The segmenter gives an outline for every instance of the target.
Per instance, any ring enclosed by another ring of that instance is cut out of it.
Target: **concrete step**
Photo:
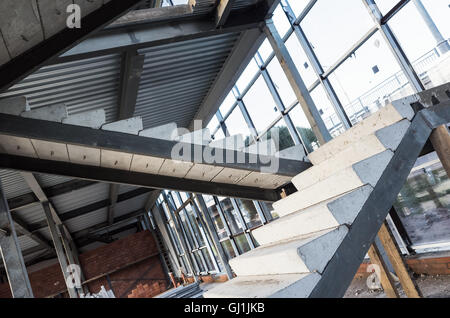
[[[280,218],[268,224],[253,231],[252,233],[257,242],[262,246],[291,238],[296,236],[305,235],[336,227],[344,224],[351,225],[371,193],[373,189],[370,185],[366,185],[353,191],[325,201],[305,209]]]
[[[87,127],[95,129],[100,129],[104,125],[106,121],[106,117],[104,109],[94,110],[80,113],[78,114],[70,115],[66,118],[64,118],[62,122],[65,124]]]
[[[16,97],[12,97],[4,98],[0,99],[0,113],[1,113],[18,116],[22,113],[28,111],[30,111],[30,107],[28,103],[27,98],[24,96],[20,96]]]
[[[314,273],[308,274],[296,274],[274,275],[250,276],[241,276],[221,284],[207,291],[203,295],[204,298],[287,298],[307,298],[321,278],[320,274]]]
[[[381,129],[372,134],[365,136],[357,141],[348,145],[328,160],[320,163],[312,167],[293,178],[292,182],[299,191],[325,179],[341,170],[346,168],[358,162],[373,156],[388,149],[395,152],[397,148],[407,131],[410,125],[409,120],[402,120],[402,121]]]
[[[236,135],[234,135],[229,137],[223,138],[225,139],[214,140],[209,143],[209,147],[214,148],[226,149],[238,151],[242,149],[245,145],[243,136],[240,134]]]
[[[31,118],[34,119],[50,121],[57,122],[63,122],[64,119],[68,117],[67,110],[65,104],[56,104],[47,106],[34,109],[21,113],[21,117]]]
[[[177,141],[187,143],[202,145],[208,145],[211,141],[211,134],[209,129],[205,127],[205,129],[193,131],[193,132],[181,135],[176,139]]]
[[[383,128],[391,125],[405,119],[411,121],[414,116],[414,111],[406,100],[398,100],[400,101],[395,101],[381,109],[342,134],[316,150],[308,156],[313,165],[317,165],[331,158],[352,143]]]
[[[135,117],[110,123],[106,124],[101,127],[102,130],[119,132],[124,133],[136,135],[143,129],[142,117],[138,116],[139,117]]]
[[[284,241],[280,241],[273,244],[265,245],[261,246],[246,253],[230,260],[230,265],[237,276],[266,275],[302,273],[322,272],[340,244],[348,232],[347,226],[339,226],[338,228],[322,231],[305,236],[298,236]]]
[[[354,164],[347,168],[338,172],[324,180],[316,183],[311,186],[274,203],[273,207],[280,217],[296,212],[337,196],[353,190],[367,184],[375,187],[379,179],[389,163],[393,156],[393,151],[387,150],[381,153]]]
[[[171,123],[163,125],[157,127],[153,127],[148,129],[145,129],[139,132],[139,136],[141,136],[153,138],[173,141],[174,139],[175,141],[178,136],[178,128],[176,123]]]

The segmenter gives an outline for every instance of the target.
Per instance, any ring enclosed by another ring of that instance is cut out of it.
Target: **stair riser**
[[[257,242],[261,245],[271,244],[278,241],[287,240],[296,236],[305,235],[331,228],[344,224],[351,225],[361,209],[363,205],[373,190],[371,186],[367,185],[349,193],[326,201],[322,203],[278,219],[265,226],[256,229],[252,233]]]
[[[315,151],[308,156],[313,165],[317,165],[331,158],[344,149],[350,144],[385,127],[386,127],[405,119],[411,120],[414,116],[414,112],[411,107],[406,101],[400,100],[386,106],[376,113],[367,118],[336,138]]]
[[[316,183],[310,187],[295,193],[282,200],[275,202],[273,206],[278,215],[282,217],[309,207],[358,188],[369,183],[374,188],[393,155],[392,151],[388,150],[384,152],[362,161],[355,164],[353,166],[339,172],[320,182]]]
[[[260,247],[234,259],[230,260],[230,265],[237,276],[265,275],[286,274],[299,273],[322,272],[326,265],[333,255],[340,243],[348,232],[347,227],[343,226],[336,229],[308,238],[304,238],[267,246]]]
[[[335,155],[329,160],[314,166],[293,178],[292,182],[299,191],[325,179],[341,170],[346,168],[358,162],[369,158],[386,150],[395,151],[410,125],[409,120],[404,120],[382,129],[371,135],[367,136],[356,142],[351,144]]]

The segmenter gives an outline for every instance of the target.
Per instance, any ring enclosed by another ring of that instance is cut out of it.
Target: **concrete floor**
[[[450,298],[450,275],[428,276],[423,275],[415,279],[415,280],[422,294],[426,298]],[[355,278],[343,298],[386,298],[385,293],[381,290],[376,290],[374,291],[369,289],[366,284],[366,278]],[[396,284],[402,298],[406,296],[399,283]]]

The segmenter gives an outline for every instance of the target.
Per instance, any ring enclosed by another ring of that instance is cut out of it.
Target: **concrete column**
[[[0,246],[1,254],[7,275],[12,295],[15,298],[34,298],[29,280],[28,275],[18,240],[5,195],[4,195],[0,182]]]
[[[62,242],[61,236],[58,230],[55,222],[52,216],[51,210],[49,202],[41,202],[47,219],[47,221],[49,228],[55,248],[58,260],[61,267],[67,288],[70,298],[78,298],[77,292],[76,292],[75,288],[69,285],[69,278],[70,280],[69,274],[67,270],[68,265]]]
[[[437,46],[439,50],[443,55],[449,51],[450,51],[450,46],[449,42],[445,39],[444,38],[431,17],[428,12],[425,8],[421,0],[413,0],[413,2],[422,17],[428,28],[430,32],[431,32],[437,43]]]

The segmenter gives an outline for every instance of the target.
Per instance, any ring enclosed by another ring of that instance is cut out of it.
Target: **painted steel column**
[[[228,258],[224,249],[220,242],[219,237],[215,229],[213,221],[209,213],[208,214],[208,209],[202,195],[196,194],[195,195],[199,204],[199,208],[202,217],[205,222],[208,231],[215,247],[217,251],[221,262],[226,272],[229,279],[233,278],[232,270],[228,262]]]
[[[11,290],[12,298],[34,298],[24,261],[10,212],[5,195],[2,189],[1,182],[0,184],[0,245],[1,254]]]
[[[444,54],[450,51],[450,43],[445,39],[444,38],[431,17],[426,9],[423,4],[421,0],[413,0],[413,2],[426,24],[430,32],[431,32],[437,43],[437,46],[441,53]]]
[[[295,14],[289,4],[290,3],[283,4],[283,1],[281,5],[300,43],[312,66],[314,71],[322,85],[326,93],[328,98],[332,104],[335,111],[342,123],[346,130],[352,127],[352,124],[343,107],[337,95],[328,78],[323,78],[324,71],[322,66],[310,43],[302,29],[299,23],[296,22]]]
[[[42,206],[44,210],[49,228],[55,248],[58,260],[64,277],[67,288],[70,298],[78,298],[77,292],[76,292],[75,288],[69,285],[69,280],[70,278],[67,271],[68,264],[64,250],[62,241],[61,237],[59,233],[51,212],[49,203],[47,200],[46,202],[42,202]]]
[[[412,86],[413,90],[417,93],[423,91],[424,87],[418,76],[399,43],[392,31],[388,25],[382,23],[382,14],[375,2],[375,0],[362,0],[366,6],[368,10],[370,15],[377,25],[380,32],[390,48],[395,57],[400,65],[402,70]]]
[[[332,138],[321,117],[309,92],[294,63],[282,39],[278,33],[272,20],[266,20],[266,23],[264,27],[264,31],[287,78],[308,120],[308,121],[320,143],[322,145],[331,140]]]

